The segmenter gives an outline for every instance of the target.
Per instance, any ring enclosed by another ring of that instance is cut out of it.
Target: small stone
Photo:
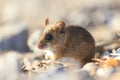
[[[82,69],[88,71],[90,75],[95,75],[97,68],[98,67],[95,63],[91,62],[86,64],[85,64]]]
[[[27,44],[28,34],[28,29],[24,24],[20,23],[16,23],[12,24],[13,23],[9,24],[6,24],[1,27],[0,28],[0,32],[3,34],[0,34],[0,52],[4,51],[8,51],[12,50],[22,52],[30,51],[29,50],[26,44]]]

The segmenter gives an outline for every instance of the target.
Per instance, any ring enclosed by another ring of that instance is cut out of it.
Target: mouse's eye
[[[47,35],[46,36],[46,40],[52,40],[53,38],[53,36],[49,34]]]

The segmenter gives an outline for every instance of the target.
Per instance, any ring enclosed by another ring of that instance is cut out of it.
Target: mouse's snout
[[[46,44],[44,41],[40,41],[42,42],[39,42],[38,47],[39,49],[43,49],[48,46]]]

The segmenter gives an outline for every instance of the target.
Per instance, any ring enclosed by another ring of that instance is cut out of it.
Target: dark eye
[[[47,35],[46,36],[46,40],[52,40],[53,36],[49,34]]]

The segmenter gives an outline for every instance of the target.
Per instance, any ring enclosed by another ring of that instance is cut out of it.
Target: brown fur
[[[64,57],[68,57],[73,58],[79,61],[80,61],[80,63],[84,64],[89,61],[90,61],[93,56],[94,58],[94,53],[95,43],[93,38],[88,31],[87,31],[81,27],[79,26],[71,26],[65,27],[65,23],[63,21],[59,21],[54,25],[49,25],[49,26],[47,25],[44,31],[40,37],[39,39],[38,46],[42,44],[45,45],[43,49],[47,49],[52,50],[55,56],[56,61],[57,60]],[[54,38],[50,41],[46,40],[45,37],[47,34],[51,34],[53,37]]]

